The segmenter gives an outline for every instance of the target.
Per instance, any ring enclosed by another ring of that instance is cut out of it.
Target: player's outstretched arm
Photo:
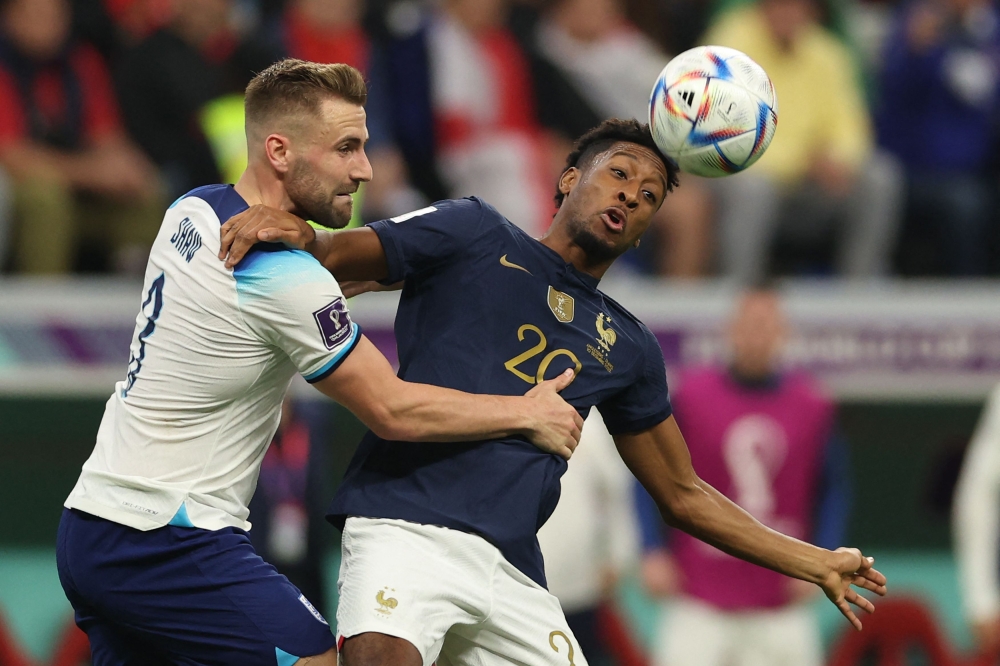
[[[228,220],[221,228],[221,246],[219,258],[225,260],[228,269],[238,264],[254,244],[261,242],[281,242],[292,247],[308,251],[315,257],[340,281],[377,281],[386,278],[388,271],[384,249],[376,233],[368,227],[337,232],[317,231],[302,219],[291,213],[261,205],[255,205]]]
[[[817,584],[853,625],[860,630],[862,625],[849,604],[870,613],[874,611],[872,603],[854,590],[852,585],[884,595],[886,591],[886,577],[872,567],[873,559],[864,557],[859,550],[847,548],[829,551],[781,534],[765,526],[698,477],[693,468],[687,446],[674,419],[671,417],[645,432],[621,435],[615,438],[620,454],[633,473],[655,500],[666,522],[732,555],[790,576]]]
[[[470,394],[430,385],[405,382],[396,376],[387,360],[375,346],[363,336],[357,346],[330,376],[313,385],[322,392],[348,408],[379,437],[395,441],[472,441],[512,435],[524,435],[538,448],[568,459],[579,442],[584,421],[578,412],[557,394],[574,379],[571,369],[554,379],[541,383],[523,396],[503,396]]]

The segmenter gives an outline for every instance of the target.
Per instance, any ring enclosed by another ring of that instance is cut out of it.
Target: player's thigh
[[[821,641],[813,610],[798,606],[776,611],[767,611],[747,616],[739,622],[740,642],[744,647],[735,660],[736,666],[820,666],[823,662]]]
[[[344,640],[340,648],[340,666],[422,666],[424,660],[421,654],[411,642],[402,638],[374,632],[365,632],[351,637]]]
[[[74,605],[90,609],[94,617],[165,655],[174,664],[236,663],[287,666],[300,658],[325,654],[336,645],[328,624],[297,589],[255,553],[245,533],[233,529],[212,531],[169,527],[144,533],[77,512],[65,512],[60,529],[60,577],[73,593]]]
[[[493,563],[491,546],[479,537],[444,528],[396,521],[356,518],[349,518],[343,533],[337,624],[339,640],[348,641],[353,637],[368,633],[389,636],[406,641],[415,648],[425,666],[433,665],[448,632],[454,625],[476,623],[489,612],[489,573]]]
[[[661,616],[660,625],[654,650],[654,663],[658,666],[725,666],[732,642],[731,632],[726,617],[708,606],[693,600],[681,598],[668,604]]]
[[[454,627],[449,634],[442,649],[439,666],[486,666],[516,663],[528,666],[557,666],[561,665],[586,666],[587,662],[556,598],[503,559],[498,562],[493,579],[492,611],[486,620],[476,625],[463,625]]]

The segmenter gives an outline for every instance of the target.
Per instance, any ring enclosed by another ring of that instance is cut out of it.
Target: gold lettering
[[[564,355],[570,358],[573,362],[575,366],[575,374],[579,374],[582,369],[582,364],[573,352],[566,349],[557,349],[546,355],[541,362],[537,372],[536,378],[539,383],[545,380],[544,376],[549,366],[554,359],[560,355]]]

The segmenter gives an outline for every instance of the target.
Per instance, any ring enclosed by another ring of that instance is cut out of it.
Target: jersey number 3
[[[547,340],[543,332],[536,326],[529,324],[524,324],[518,330],[518,340],[524,342],[526,332],[533,333],[539,337],[539,342],[526,351],[512,358],[504,363],[505,368],[516,376],[530,384],[535,384],[545,380],[545,374],[553,360],[559,356],[567,356],[574,364],[577,375],[581,370],[583,365],[572,351],[565,349],[558,349],[548,352],[542,359],[534,376],[527,374],[517,368],[527,361],[545,352],[547,345]]]

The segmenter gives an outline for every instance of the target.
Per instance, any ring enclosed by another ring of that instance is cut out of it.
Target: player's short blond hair
[[[298,115],[317,114],[321,104],[325,99],[333,97],[361,106],[367,101],[367,87],[363,76],[359,70],[344,63],[324,64],[289,58],[275,63],[259,73],[250,81],[245,92],[245,115],[248,134],[252,128],[269,125],[280,118],[286,119]]]

